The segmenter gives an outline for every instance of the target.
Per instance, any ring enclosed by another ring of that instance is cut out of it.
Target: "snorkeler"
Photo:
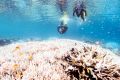
[[[77,17],[81,17],[82,20],[85,21],[85,18],[87,15],[86,7],[83,1],[81,4],[80,1],[76,4],[75,5],[75,6],[73,10],[73,15],[74,17],[76,12]]]
[[[57,29],[60,34],[64,34],[67,30],[68,29],[67,25],[63,24],[63,23],[62,21],[60,25]]]
[[[60,34],[64,34],[68,29],[67,24],[69,20],[68,16],[66,12],[64,12],[64,13],[60,20],[61,20],[60,27],[59,25],[57,29]]]

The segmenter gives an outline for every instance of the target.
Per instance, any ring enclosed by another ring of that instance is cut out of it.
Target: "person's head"
[[[86,5],[85,2],[82,1],[81,4],[81,8],[86,9]]]

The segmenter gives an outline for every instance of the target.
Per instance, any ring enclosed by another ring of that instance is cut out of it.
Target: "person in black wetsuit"
[[[85,21],[85,18],[87,15],[86,7],[84,2],[79,2],[81,1],[77,2],[77,4],[75,4],[75,6],[73,10],[73,16],[75,16],[75,13],[77,17],[81,17],[82,20]]]
[[[59,25],[57,29],[60,34],[64,34],[67,30],[68,29],[67,24],[64,24],[62,20],[60,26]]]

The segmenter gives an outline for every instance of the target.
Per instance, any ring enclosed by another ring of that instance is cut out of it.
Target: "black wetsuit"
[[[82,3],[81,5],[80,3],[76,5],[73,12],[73,16],[75,16],[76,13],[77,17],[81,17],[84,21],[85,18],[86,15],[87,16],[86,8],[84,4]],[[84,12],[85,14],[85,15],[84,17]]]
[[[84,21],[85,20],[85,16],[87,16],[87,13],[85,9],[81,9],[80,16],[83,20]],[[85,14],[85,15],[84,16],[84,14]]]

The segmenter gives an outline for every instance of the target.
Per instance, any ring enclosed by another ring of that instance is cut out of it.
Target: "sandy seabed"
[[[109,50],[103,48],[98,44],[92,44],[86,43],[79,41],[64,39],[55,39],[57,40],[36,41],[32,41],[19,43],[15,43],[0,47],[0,80],[120,80],[120,57],[116,55],[112,52]]]

